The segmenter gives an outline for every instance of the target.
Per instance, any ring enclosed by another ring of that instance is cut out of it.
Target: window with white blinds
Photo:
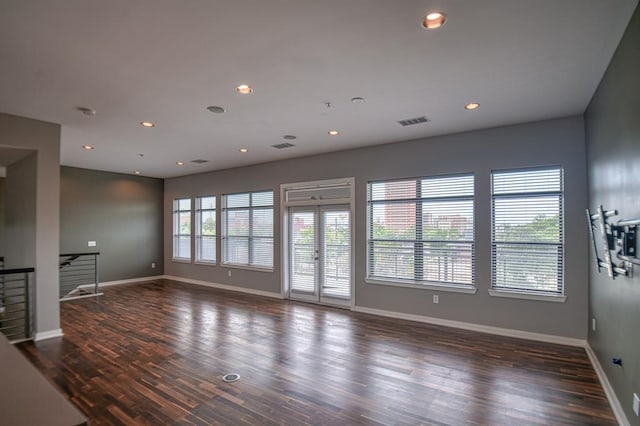
[[[368,278],[421,284],[432,283],[451,285],[474,286],[474,175],[442,176],[393,181],[370,182],[368,186],[368,236],[367,240],[368,256]]]
[[[196,198],[196,261],[200,263],[216,263],[216,196],[202,196]]]
[[[563,170],[559,167],[550,168],[498,171],[492,172],[492,289],[500,290],[562,294],[563,290]]]
[[[253,192],[223,195],[222,220],[222,237],[223,264],[273,269],[273,265],[274,225],[274,205],[273,191],[262,191],[260,192]]]
[[[173,260],[187,260],[191,261],[191,225],[192,215],[190,198],[186,198],[182,199],[175,199],[173,203]]]

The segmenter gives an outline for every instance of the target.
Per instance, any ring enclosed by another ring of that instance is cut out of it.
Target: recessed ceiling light
[[[249,86],[246,84],[241,84],[235,88],[236,92],[240,93],[241,94],[249,94],[253,92],[253,89]]]
[[[86,150],[93,150],[94,148],[93,146],[89,145],[83,145],[82,148]]]
[[[181,166],[185,165],[184,164],[184,162],[180,161],[176,162],[176,165]]]
[[[77,107],[76,109],[85,115],[89,116],[93,116],[96,115],[96,110],[86,107]]]
[[[212,113],[221,114],[226,112],[225,108],[224,108],[220,106],[208,106],[206,109]]]
[[[336,130],[332,130],[328,131],[328,134],[332,136],[335,136],[339,134],[340,133]]]
[[[150,128],[155,127],[155,124],[151,122],[145,121],[144,121],[139,124],[142,125],[144,127]]]
[[[248,151],[248,149],[246,148],[241,148],[238,150],[242,153],[247,153]]]
[[[446,15],[441,12],[433,12],[428,14],[423,18],[422,23],[422,27],[426,29],[436,29],[440,28],[445,24],[446,20]]]
[[[478,109],[480,105],[479,103],[471,102],[473,103],[469,103],[464,106],[465,109],[470,111],[473,110]]]
[[[134,173],[137,175],[140,175],[141,173],[141,172],[136,170]]]
[[[355,97],[351,99],[352,104],[353,103],[360,104],[364,103],[364,98],[360,97]]]

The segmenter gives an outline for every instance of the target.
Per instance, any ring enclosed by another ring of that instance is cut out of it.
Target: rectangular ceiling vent
[[[421,116],[423,117],[419,117],[410,119],[401,120],[397,122],[403,126],[407,126],[414,125],[422,123],[426,123],[429,121],[426,116]]]
[[[200,164],[206,163],[209,161],[207,160],[201,159],[198,159],[190,161],[193,163]]]
[[[284,149],[292,147],[293,147],[296,145],[286,142],[283,143],[275,145],[273,145],[271,146],[277,149]]]

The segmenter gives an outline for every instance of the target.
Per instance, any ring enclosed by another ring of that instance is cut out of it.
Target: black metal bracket
[[[613,279],[619,275],[630,276],[632,272],[634,264],[640,265],[640,258],[637,257],[637,240],[638,228],[640,225],[640,219],[626,220],[621,220],[615,223],[609,223],[609,219],[619,213],[615,210],[609,211],[605,211],[602,206],[598,206],[597,213],[592,214],[588,208],[586,212],[589,223],[590,235],[594,249],[598,270],[600,272],[602,268],[606,269],[609,276]],[[600,258],[598,248],[596,234],[599,238],[603,248],[602,252],[603,258]],[[614,252],[615,257],[623,262],[615,264],[613,260],[612,252]]]

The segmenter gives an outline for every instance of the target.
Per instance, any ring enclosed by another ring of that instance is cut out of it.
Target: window
[[[273,202],[273,191],[254,192],[223,195],[223,234],[222,238],[223,256],[223,264],[273,269],[273,246],[274,242],[273,229],[274,213]]]
[[[196,261],[203,263],[216,263],[216,196],[204,196],[196,198]]]
[[[562,294],[563,290],[563,173],[560,167],[539,169],[496,171],[492,172],[492,288],[498,290],[512,290],[524,292],[538,292]]]
[[[173,206],[173,259],[182,260],[191,260],[191,198],[185,198],[183,199],[175,199]]]
[[[395,181],[371,182],[368,186],[368,278],[419,284],[436,283],[436,284],[474,286],[474,175],[465,175],[442,177],[432,177]]]

